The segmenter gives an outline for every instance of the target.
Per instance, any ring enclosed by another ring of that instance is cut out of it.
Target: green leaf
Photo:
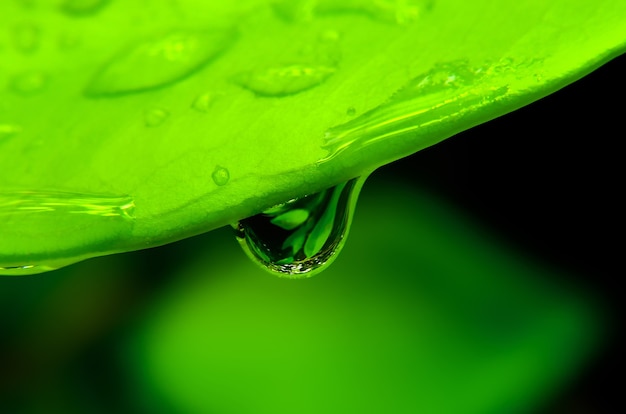
[[[327,188],[436,143],[456,133],[530,103],[582,77],[626,49],[626,4],[623,0],[573,1],[464,2],[457,0],[343,0],[209,2],[197,0],[147,3],[139,0],[76,1],[2,2],[0,7],[0,265],[6,273],[35,273],[93,256],[155,246],[214,229],[290,199]],[[94,214],[69,214],[71,203]],[[33,213],[27,207],[43,201],[48,208]],[[102,212],[112,209],[122,213],[111,216]]]

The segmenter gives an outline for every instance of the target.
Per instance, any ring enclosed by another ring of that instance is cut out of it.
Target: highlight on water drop
[[[215,59],[233,43],[237,34],[232,30],[208,30],[204,31],[188,30],[178,30],[164,35],[148,39],[123,50],[100,69],[94,76],[85,90],[85,95],[89,97],[112,97],[126,94],[142,92],[170,85],[194,74]]]
[[[326,268],[337,256],[345,242],[360,190],[366,177],[358,177],[320,192],[293,199],[266,210],[259,214],[240,221],[234,225],[236,236],[245,253],[255,262],[278,276],[290,278],[307,278]]]
[[[321,65],[295,64],[291,65],[279,66],[242,73],[235,77],[235,82],[259,96],[264,97],[280,97],[292,95],[308,90],[321,84],[336,72],[336,67],[328,65]]]

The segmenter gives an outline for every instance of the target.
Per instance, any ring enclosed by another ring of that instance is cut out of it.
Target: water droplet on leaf
[[[432,8],[433,0],[346,0],[340,2],[336,0],[284,0],[273,3],[273,8],[276,15],[283,20],[289,23],[299,23],[313,20],[317,16],[337,14],[359,14],[369,18],[387,23],[408,24],[416,21],[423,12]]]
[[[213,94],[208,92],[198,96],[192,103],[192,108],[199,112],[205,113],[209,112],[210,109],[213,103],[215,98]]]
[[[39,72],[26,72],[16,76],[11,80],[10,87],[13,91],[21,95],[32,95],[37,93],[44,89],[46,85],[47,81],[47,77],[43,73]]]
[[[94,14],[101,10],[110,0],[64,0],[60,6],[60,10],[64,13],[70,16],[78,17],[90,15]]]
[[[212,179],[216,185],[221,186],[227,184],[230,178],[230,174],[228,170],[228,169],[225,168],[218,165],[215,169],[212,174]]]
[[[277,1],[272,4],[273,10],[278,17],[288,23],[306,22],[313,19],[313,12],[316,4],[316,0],[283,0],[281,1]]]
[[[97,251],[104,251],[117,241],[128,235],[133,229],[135,207],[133,199],[128,196],[116,196],[55,191],[19,191],[15,192],[0,192],[0,270],[0,274],[32,274],[54,269],[74,262],[81,259],[50,258],[50,252],[66,252],[70,257],[75,255],[74,249]]]
[[[266,210],[262,213],[240,221],[235,226],[238,241],[248,256],[265,268],[283,277],[296,278],[310,277],[330,264],[342,248],[346,238],[358,195],[365,178],[362,176],[317,193],[290,200]]]
[[[164,123],[169,116],[169,112],[164,109],[158,108],[154,108],[147,110],[144,114],[144,119],[146,127],[155,127],[159,126]]]
[[[335,67],[324,65],[302,65],[298,64],[271,68],[243,73],[238,76],[235,80],[243,87],[253,92],[258,96],[269,97],[281,97],[296,94],[312,88],[319,85],[328,79],[336,71]]]
[[[508,90],[507,86],[495,87],[487,80],[489,71],[483,67],[473,68],[465,61],[457,61],[437,65],[427,72],[411,80],[396,92],[383,104],[343,124],[333,127],[326,131],[323,147],[329,154],[319,162],[325,162],[346,150],[355,151],[362,150],[369,146],[396,137],[394,142],[401,143],[399,137],[418,133],[427,134],[427,128],[432,128],[442,122],[452,122],[452,118],[467,117],[483,106],[494,103],[503,97]]]
[[[356,114],[356,109],[353,107],[349,107],[346,111],[346,113],[347,115],[352,117],[353,116]]]
[[[86,89],[85,94],[91,97],[109,97],[124,94],[141,92],[170,85],[187,77],[198,71],[230,46],[235,37],[235,32],[226,30],[219,31],[177,31],[164,36],[145,41],[123,51],[115,57],[96,74]]]
[[[32,23],[22,23],[14,27],[13,33],[13,37],[15,48],[22,53],[26,54],[34,52],[39,47],[40,39],[40,31],[39,27]]]

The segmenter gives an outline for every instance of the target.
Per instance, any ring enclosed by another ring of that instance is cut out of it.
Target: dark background
[[[620,345],[617,341],[618,306],[623,296],[623,289],[619,287],[623,273],[623,222],[624,204],[620,197],[624,191],[621,142],[626,136],[624,129],[626,85],[626,56],[621,56],[581,80],[531,105],[457,135],[443,142],[383,168],[379,171],[424,186],[461,208],[521,251],[528,253],[547,263],[566,270],[585,288],[598,294],[609,319],[609,332],[603,348],[586,366],[583,373],[544,413],[579,413],[614,412],[615,392],[614,378],[619,378]]]

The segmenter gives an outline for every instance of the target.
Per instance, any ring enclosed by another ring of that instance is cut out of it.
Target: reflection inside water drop
[[[343,246],[349,227],[359,191],[366,177],[358,177],[317,193],[290,200],[266,210],[260,214],[240,221],[234,225],[237,233],[237,238],[247,255],[267,269],[284,277],[297,278],[310,277],[330,264]]]

